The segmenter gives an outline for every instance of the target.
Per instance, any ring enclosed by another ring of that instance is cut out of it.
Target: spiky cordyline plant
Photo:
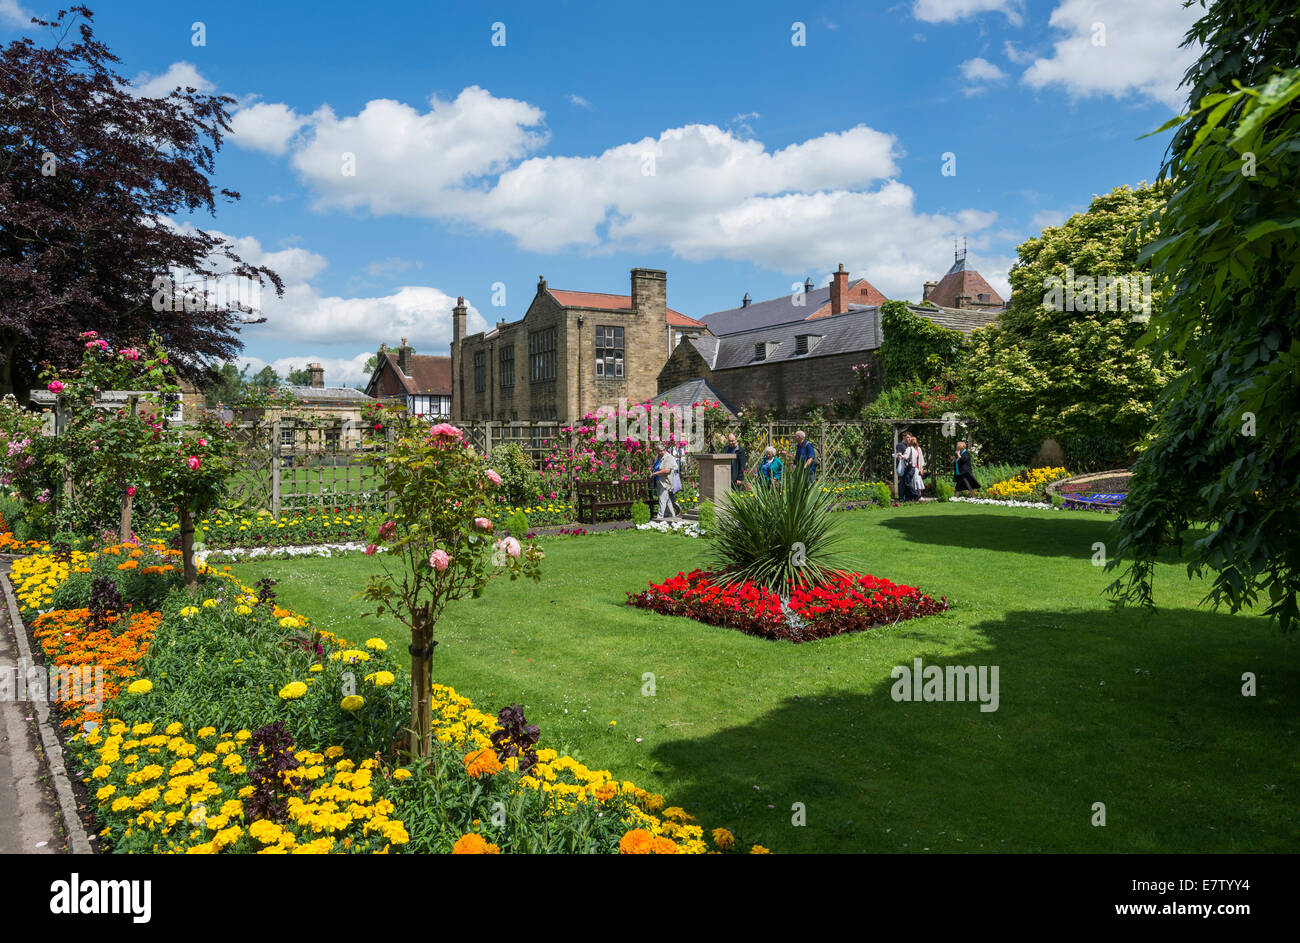
[[[796,585],[813,585],[823,582],[844,567],[837,548],[844,538],[829,498],[815,482],[809,487],[801,467],[788,468],[784,480],[773,487],[760,486],[751,493],[732,492],[709,535],[711,545],[710,564],[718,573],[718,582],[725,584],[749,581],[769,588],[781,595],[787,595],[792,580]]]

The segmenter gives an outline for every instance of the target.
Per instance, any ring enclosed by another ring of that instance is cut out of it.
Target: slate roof
[[[347,387],[319,387],[292,385],[282,385],[279,389],[286,392],[299,402],[310,403],[327,403],[350,402],[360,403],[371,402],[374,398],[361,391]]]
[[[797,307],[794,303],[796,295],[784,295],[763,302],[751,302],[749,305],[720,311],[704,316],[702,320],[715,335],[722,335],[805,319],[830,301],[830,285],[807,292],[800,292],[804,299],[804,305]],[[851,288],[862,280],[858,279],[850,283]]]
[[[713,370],[725,370],[758,364],[827,356],[852,352],[873,350],[880,346],[877,331],[878,307],[868,307],[809,322],[800,320],[754,328],[713,338],[689,338]],[[821,337],[806,354],[795,354],[796,336],[805,334]],[[758,343],[777,344],[762,361],[755,359],[755,348]],[[716,351],[710,356],[707,352],[710,342],[717,343]]]
[[[716,336],[693,337],[688,339],[711,370],[725,370],[766,363],[805,359],[876,350],[881,344],[880,306],[855,306],[843,314],[810,320],[797,320]],[[908,310],[939,325],[969,335],[971,331],[995,321],[1001,312],[972,309],[957,309],[910,305]],[[812,342],[806,354],[795,353],[799,334],[821,338]],[[775,344],[763,360],[756,359],[756,344]]]
[[[631,295],[625,295],[553,289],[546,289],[559,304],[566,307],[580,307],[601,310],[630,310],[632,306]],[[672,309],[666,309],[666,320],[669,325],[687,327],[703,327],[702,322]]]
[[[655,396],[653,400],[658,403],[687,408],[698,402],[708,401],[717,402],[733,417],[737,414],[733,405],[724,397],[704,378],[696,377]]]

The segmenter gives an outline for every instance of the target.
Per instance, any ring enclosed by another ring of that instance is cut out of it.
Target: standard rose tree
[[[117,347],[94,331],[82,333],[83,361],[75,371],[46,371],[47,389],[57,396],[64,427],[49,441],[42,465],[43,475],[25,476],[26,490],[49,491],[57,505],[56,516],[67,529],[100,533],[107,529],[109,508],[117,510],[119,539],[129,539],[133,504],[141,498],[160,511],[176,510],[180,523],[185,581],[190,587],[198,583],[193,557],[193,520],[219,505],[232,467],[226,427],[212,416],[177,426],[166,418],[180,392],[177,374],[165,350],[153,339],[144,349],[133,346]],[[104,402],[100,394],[111,390],[127,393],[125,403]]]
[[[497,500],[502,480],[454,426],[444,423],[433,425],[404,415],[403,407],[397,407],[381,420],[390,434],[384,451],[369,458],[392,500],[391,516],[378,529],[377,543],[366,551],[376,555],[384,573],[372,575],[360,596],[375,604],[375,615],[390,613],[411,630],[412,682],[411,753],[426,756],[431,746],[431,661],[433,628],[450,600],[480,595],[490,579],[502,575],[540,579],[541,549],[513,538],[495,539],[490,514]]]

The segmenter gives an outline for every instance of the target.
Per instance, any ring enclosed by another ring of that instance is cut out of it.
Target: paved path
[[[13,700],[18,692],[17,674],[22,658],[4,598],[0,593],[0,672],[5,673],[5,681],[0,684],[0,694],[6,695],[0,702],[0,854],[49,853],[64,853],[68,850],[59,807],[42,752],[36,705],[29,701]]]

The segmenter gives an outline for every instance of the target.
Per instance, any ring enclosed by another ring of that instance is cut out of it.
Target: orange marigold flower
[[[619,841],[619,853],[624,854],[654,854],[654,836],[648,831],[644,829],[634,829],[625,833]]]
[[[138,566],[138,560],[128,560],[116,566],[118,570],[135,570]]]
[[[493,750],[487,749],[481,749],[470,753],[465,756],[463,761],[468,774],[473,778],[478,778],[485,773],[493,776],[504,768]]]
[[[500,849],[498,845],[488,842],[480,835],[476,833],[467,833],[457,840],[453,848],[452,854],[500,854]]]

